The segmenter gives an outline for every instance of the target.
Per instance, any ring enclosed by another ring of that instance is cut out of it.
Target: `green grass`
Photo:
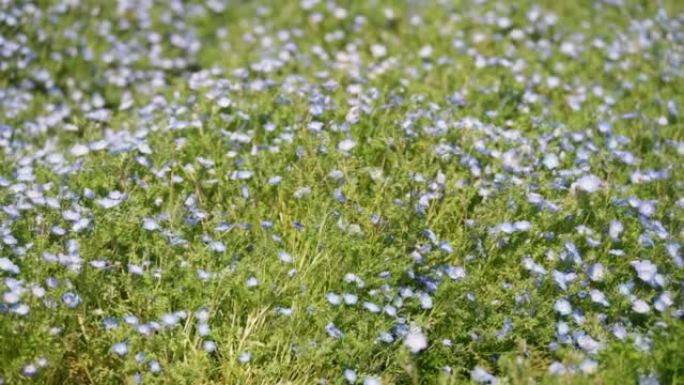
[[[11,144],[0,151],[0,175],[16,186],[0,187],[2,207],[30,201],[25,190],[38,189],[59,200],[59,209],[33,204],[16,217],[0,211],[2,230],[16,238],[17,245],[1,244],[0,253],[22,268],[18,275],[0,270],[0,277],[20,279],[28,290],[20,298],[31,310],[22,317],[0,307],[0,374],[6,383],[77,384],[133,383],[136,372],[144,376],[144,384],[287,384],[344,383],[344,368],[382,378],[383,384],[469,384],[473,368],[480,365],[505,384],[595,384],[638,383],[640,376],[655,374],[662,384],[684,384],[684,326],[674,310],[681,309],[684,271],[672,262],[665,245],[683,242],[684,124],[667,109],[670,101],[684,114],[682,67],[684,8],[679,1],[627,1],[620,7],[598,2],[524,1],[340,2],[349,15],[340,21],[324,2],[307,11],[296,1],[230,2],[225,11],[194,14],[190,5],[176,14],[164,1],[150,7],[148,28],[137,23],[148,16],[131,10],[118,15],[115,2],[87,1],[60,13],[54,1],[36,1],[40,16],[22,16],[15,26],[0,21],[0,36],[11,41],[26,39],[32,53],[25,69],[18,55],[2,58],[0,72],[0,123],[12,127]],[[443,275],[427,310],[414,298],[405,299],[398,316],[427,335],[428,349],[412,355],[399,337],[389,344],[376,341],[379,333],[397,326],[397,318],[365,311],[361,303],[392,304],[402,288],[427,291],[419,277],[438,278],[443,265],[464,266],[467,277],[456,282]],[[606,345],[594,356],[568,344],[551,350],[561,318]],[[128,132],[131,149],[117,153],[99,151],[77,158],[69,150],[107,137],[109,132]],[[143,336],[122,321],[128,313],[147,323],[182,309],[189,315],[174,328]],[[652,234],[636,210],[615,201],[632,197],[657,201],[655,218],[669,231],[667,240]],[[578,246],[585,264],[600,262],[607,268],[603,282],[589,282],[583,266],[557,260],[567,240]],[[510,38],[510,30],[532,28],[526,14],[535,6],[558,17],[556,24],[527,34],[518,42]],[[66,254],[70,238],[78,243],[84,268],[77,272],[43,260],[43,253]],[[655,289],[638,279],[631,260],[651,259],[668,283]],[[281,31],[288,31],[289,59],[275,72],[261,74],[253,70],[255,62],[285,54]],[[367,111],[345,132],[339,129],[356,99],[347,89],[359,84]],[[578,365],[589,356],[599,364],[595,373],[551,375],[549,364]],[[97,93],[113,116],[107,123],[91,120],[81,106]],[[159,33],[162,57],[187,61],[184,68],[165,68],[151,58],[150,32]],[[596,193],[571,192],[570,185],[584,173],[596,174],[606,184]],[[554,301],[565,296],[587,317],[581,325],[554,312]],[[633,280],[633,294],[651,304],[651,313],[639,316],[617,286]],[[116,208],[104,209],[86,195],[87,188],[100,199],[115,189],[128,195]],[[453,247],[453,252],[423,249],[421,264],[411,254],[430,244],[426,228]],[[640,184],[630,182],[632,172],[669,169],[669,178]],[[73,233],[62,211],[72,209],[91,219],[88,229]],[[507,235],[490,232],[497,224],[526,220],[533,230]],[[359,305],[333,307],[325,300],[327,292],[357,294]],[[524,62],[516,71],[504,65],[477,67],[478,56]],[[579,275],[564,293],[550,275],[554,269]],[[201,45],[195,52],[172,45],[171,35],[194,36]],[[603,309],[580,294],[594,287],[604,292],[611,305]],[[196,309],[209,309],[209,337],[196,333]],[[209,87],[192,89],[191,74],[214,68]],[[540,281],[522,267],[527,255],[550,272]],[[674,304],[663,313],[653,310],[653,301],[664,290],[670,290]],[[527,200],[532,191],[557,205],[558,211],[540,210]],[[31,380],[20,371],[41,356],[49,363]],[[329,98],[329,107],[316,117],[308,105],[318,94]],[[61,105],[71,110],[54,124],[33,130]],[[575,38],[581,51],[574,59],[560,52],[562,41]],[[592,47],[594,39],[623,48],[620,58],[610,59],[607,49]],[[621,241],[611,241],[607,230],[612,219],[625,225]],[[513,148],[527,171],[513,170],[502,155]],[[163,232],[142,230],[143,218],[160,216]],[[639,163],[629,166],[616,160],[613,150],[631,151]],[[540,165],[545,153],[563,154],[555,171]],[[11,106],[9,91],[31,95],[21,110]],[[623,323],[631,335],[621,342],[610,333],[613,323]],[[64,292],[78,293],[82,302],[72,310],[61,302]],[[107,80],[124,69],[133,75],[124,87]],[[17,169],[31,165],[35,181],[17,181]],[[650,19],[647,48],[634,26]],[[111,352],[113,343],[128,341],[128,354],[122,358]],[[420,196],[432,190],[441,195],[419,211]],[[325,328],[330,321],[345,333],[342,339],[329,338]],[[357,144],[347,155],[337,150],[339,142],[352,137]],[[106,54],[123,43],[133,47],[110,62]],[[237,170],[253,170],[251,180],[237,181],[229,177]],[[650,352],[635,348],[636,335],[652,340]],[[587,98],[575,111],[566,98],[583,92]],[[225,244],[226,252],[212,252],[204,236]],[[371,44],[385,44],[387,57],[374,59]],[[595,247],[576,228],[583,225],[594,231]],[[598,133],[601,121],[612,121],[612,136]],[[29,293],[34,283],[48,289],[43,299]],[[130,109],[118,109],[125,91],[134,99]],[[363,288],[344,280],[349,272],[363,278]],[[638,241],[642,233],[651,234],[655,245],[647,248]],[[148,370],[148,360],[157,359],[163,370],[156,375]],[[103,319],[117,317],[120,327],[106,331]],[[111,268],[98,271],[89,262],[108,259]],[[51,75],[51,84],[34,80],[39,69]],[[292,265],[277,259],[281,249],[295,257]],[[615,100],[613,104],[592,92],[596,85]],[[203,340],[216,341],[216,353],[204,352]],[[144,266],[144,276],[130,274],[128,264]],[[513,328],[503,338],[496,337],[508,318]],[[420,59],[419,50],[432,45],[431,60]],[[205,214],[194,226],[187,223],[194,210]],[[314,120],[325,124],[321,133],[306,129]],[[496,27],[496,17],[509,17],[511,27]],[[237,68],[252,69],[246,81],[234,74]],[[464,95],[465,105],[448,102],[456,92]],[[449,129],[431,136],[426,130],[443,124]],[[24,3],[0,6],[6,16]],[[64,237],[50,233],[53,225],[68,230]],[[64,162],[51,163],[48,154],[64,154]],[[225,95],[233,104],[223,109],[216,100]],[[311,193],[298,200],[293,194],[305,186]],[[219,78],[229,79],[230,86],[214,90]],[[59,287],[47,288],[47,277],[59,278]],[[325,91],[326,80],[338,81],[338,89]],[[253,355],[249,364],[238,361],[242,351]],[[211,280],[199,280],[198,269],[212,273]],[[549,87],[548,76],[558,76],[560,86]],[[276,187],[267,182],[276,174],[284,178]],[[329,177],[332,170],[342,172],[343,182]],[[145,363],[135,362],[136,352],[146,352]],[[395,20],[384,17],[385,7],[394,9]],[[177,121],[199,124],[173,130]],[[258,287],[245,286],[250,276],[259,279]],[[278,314],[277,308],[292,308],[292,316]],[[319,24],[311,20],[315,11],[325,16]],[[143,140],[153,152],[135,150]],[[452,145],[447,157],[434,149]],[[335,199],[336,188],[346,196],[346,203]],[[232,224],[227,231],[214,231],[223,222]],[[623,249],[625,256],[610,255],[610,249]],[[173,246],[171,234],[187,242]],[[412,26],[411,16],[420,16],[422,23]],[[325,38],[342,30],[341,40]],[[636,111],[638,119],[621,118]],[[629,139],[614,148],[616,138]],[[481,172],[470,171],[475,160]],[[478,32],[487,38],[475,43]]]

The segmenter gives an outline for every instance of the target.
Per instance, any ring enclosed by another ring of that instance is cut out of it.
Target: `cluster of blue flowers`
[[[306,0],[290,4],[303,18],[277,27],[268,21],[279,10],[256,5],[241,36],[233,36],[230,1],[120,1],[109,3],[67,1],[0,4],[0,276],[3,286],[0,307],[0,379],[33,378],[67,364],[67,351],[88,349],[108,358],[102,362],[141,383],[146,376],[159,376],[179,358],[174,349],[200,351],[216,367],[231,360],[245,368],[270,359],[254,330],[304,322],[311,334],[282,348],[297,355],[328,342],[339,347],[373,329],[365,344],[388,351],[406,351],[414,359],[440,351],[474,351],[465,344],[507,346],[527,318],[551,325],[533,341],[549,362],[546,372],[557,376],[592,375],[601,370],[600,356],[609,344],[628,344],[648,355],[657,333],[684,319],[682,241],[684,237],[684,144],[679,95],[661,97],[653,87],[682,88],[684,52],[684,19],[663,9],[599,33],[589,25],[574,26],[561,15],[533,4],[527,8],[471,0],[463,10],[434,2],[448,17],[440,22],[414,9],[400,18],[391,6],[369,13],[331,1]],[[338,380],[369,385],[383,384],[383,368],[338,361]],[[469,379],[494,385],[498,380],[497,358],[482,352],[470,356]],[[455,305],[461,318],[493,327],[446,332],[438,319],[452,317]],[[630,7],[621,0],[594,2],[600,16]],[[647,110],[625,101],[638,92],[657,106]],[[659,384],[659,374],[644,368],[637,379],[644,384]],[[438,369],[444,375],[464,375],[453,362]],[[230,18],[230,24],[207,31],[203,23]],[[433,36],[432,43],[398,43],[416,36]],[[398,24],[421,35],[394,36]],[[581,65],[604,71],[583,79]],[[252,47],[234,55],[232,45]],[[228,323],[240,332],[222,332]],[[456,80],[466,71],[473,80]],[[249,314],[230,314],[243,306]]]

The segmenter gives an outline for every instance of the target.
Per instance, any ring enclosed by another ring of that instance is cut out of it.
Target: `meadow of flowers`
[[[165,0],[0,0],[0,384],[643,384],[684,384],[684,10],[682,0],[581,0],[291,1]]]

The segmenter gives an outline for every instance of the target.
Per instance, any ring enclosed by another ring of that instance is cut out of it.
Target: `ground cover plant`
[[[211,0],[17,1],[0,1],[0,384],[464,384],[684,384],[684,263],[681,246],[684,236],[684,4],[680,1],[583,0],[575,1],[329,1],[319,0],[252,2]]]

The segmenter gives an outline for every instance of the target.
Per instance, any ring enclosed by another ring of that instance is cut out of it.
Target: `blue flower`
[[[68,292],[63,295],[62,299],[66,306],[70,308],[74,308],[78,306],[80,303],[80,297],[76,294],[74,293]]]
[[[112,352],[118,355],[123,357],[124,356],[128,353],[128,343],[124,341],[124,342],[115,343],[112,347]]]

